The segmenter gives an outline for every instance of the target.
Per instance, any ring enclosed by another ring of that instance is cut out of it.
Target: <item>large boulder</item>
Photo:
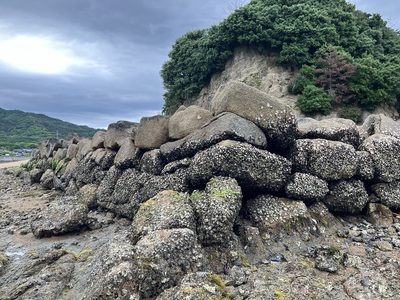
[[[325,197],[329,190],[327,182],[315,176],[309,174],[303,173],[296,173],[291,176],[289,183],[285,186],[285,190],[287,197],[298,200],[311,201],[319,200]]]
[[[360,143],[360,135],[357,127],[355,123],[351,120],[340,118],[325,119],[320,121],[310,118],[306,118],[302,119],[298,119],[298,123],[299,137],[303,139],[313,139],[318,138],[347,143],[357,148]]]
[[[365,181],[366,180],[370,180],[374,178],[375,174],[375,169],[374,162],[370,153],[366,151],[357,151],[356,153],[358,157],[358,161],[357,178]]]
[[[160,175],[161,172],[165,165],[163,156],[162,155],[160,149],[153,149],[155,150],[148,151],[143,154],[141,158],[140,165],[140,171],[155,175]]]
[[[278,150],[286,149],[293,142],[297,135],[297,124],[294,112],[291,108],[275,100],[275,99],[255,88],[240,82],[232,80],[218,90],[212,101],[211,110],[215,116],[223,112],[231,112],[253,122],[261,128],[265,133],[269,141],[271,141],[270,146]]]
[[[168,133],[168,129],[169,117],[158,115],[151,117],[145,117],[141,118],[139,126],[136,133],[135,142],[135,146],[141,149],[149,150],[154,149],[160,148],[161,145],[167,142],[169,138]]]
[[[98,204],[103,207],[106,207],[106,205],[110,200],[113,194],[115,186],[123,171],[119,169],[114,166],[112,166],[106,173],[103,179],[99,185],[96,191],[96,196]]]
[[[375,196],[377,197],[378,201],[392,209],[399,209],[400,207],[400,181],[393,181],[395,182],[387,183],[380,183],[373,185],[372,185],[371,189]]]
[[[92,144],[90,139],[83,139],[79,141],[77,145],[78,146],[77,155],[78,160],[81,160],[85,158],[87,154],[88,154],[93,151]]]
[[[376,134],[380,134],[389,135],[400,139],[400,122],[394,120],[382,114],[377,115],[371,115],[367,117],[360,129],[360,133],[363,139],[367,138],[372,135]]]
[[[49,169],[47,169],[42,175],[40,179],[40,183],[44,189],[46,189],[51,190],[54,186],[54,178],[55,174],[54,174],[53,170]]]
[[[49,158],[53,156],[53,152],[59,150],[57,149],[62,148],[62,141],[55,138],[52,138],[45,142],[45,143],[44,147],[39,148],[41,149],[42,158]]]
[[[321,201],[327,206],[329,210],[334,212],[355,213],[360,213],[365,207],[369,200],[368,195],[363,182],[358,180],[350,179],[352,180],[343,180],[336,182],[331,183],[329,187],[330,191],[326,197]]]
[[[240,187],[237,183],[235,179],[219,177],[215,177],[208,182],[204,191],[194,191],[190,197],[191,202],[198,220],[198,225],[197,230],[200,242],[204,245],[225,245],[234,236],[233,229],[234,222],[238,215],[242,205],[242,192]]]
[[[76,144],[70,144],[67,149],[67,153],[66,157],[69,159],[73,159],[76,158],[78,151],[78,145]]]
[[[366,139],[360,147],[360,149],[369,152],[374,163],[375,171],[375,180],[383,182],[390,182],[400,180],[400,158],[399,160],[400,152],[400,140],[392,136],[381,134],[374,134]]]
[[[177,228],[186,228],[196,231],[196,222],[194,212],[190,204],[188,196],[186,193],[180,193],[170,190],[159,192],[157,195],[143,203],[140,207],[132,221],[132,233],[131,237],[134,243],[141,239],[144,236],[153,231]]]
[[[107,148],[117,150],[121,145],[122,141],[126,138],[133,138],[135,135],[138,125],[137,123],[125,121],[118,121],[118,122],[110,124],[105,134],[104,141],[104,147]]]
[[[304,203],[300,201],[293,201],[288,199],[275,197],[275,196],[263,194],[249,200],[246,206],[246,211],[252,223],[257,227],[258,227],[261,233],[272,232],[287,231],[286,234],[292,234],[294,231],[301,232],[310,225],[310,216]]]
[[[104,144],[105,138],[106,133],[103,131],[97,131],[93,136],[91,141],[91,145],[93,149],[104,148]]]
[[[296,141],[291,154],[293,163],[297,172],[308,173],[319,177],[325,180],[334,180],[347,179],[352,177],[357,173],[358,161],[358,157],[353,146],[341,142],[325,140],[326,139],[302,139]]]
[[[71,296],[67,299],[126,299],[130,297],[136,300],[134,294],[137,287],[131,284],[132,278],[134,278],[134,266],[132,258],[134,255],[133,246],[130,242],[128,236],[129,236],[125,230],[121,230],[111,236],[107,242],[102,243],[99,248],[93,251],[97,253],[92,259],[89,266],[85,267],[86,269],[92,267],[91,272],[91,276],[82,276],[74,284],[74,288],[81,293]],[[92,280],[95,278],[101,278],[101,280]]]
[[[134,271],[135,273],[132,279],[132,283],[140,287],[140,299],[152,299],[161,292],[166,289],[177,285],[184,276],[188,273],[205,270],[205,262],[204,255],[200,246],[197,241],[197,235],[192,230],[185,228],[172,229],[153,231],[148,234],[138,241],[134,248]]]
[[[73,172],[73,176],[76,180],[76,183],[78,187],[79,188],[87,184],[100,184],[105,175],[106,171],[101,168],[94,160],[89,158],[87,161],[83,160],[77,163],[76,167],[75,167]]]
[[[54,159],[57,159],[55,160],[59,161],[63,159],[66,158],[68,149],[66,148],[60,148],[55,152]]]
[[[64,199],[58,200],[53,202],[38,215],[31,223],[31,229],[33,234],[38,238],[60,235],[79,230],[86,226],[89,220],[88,215],[88,206],[78,203],[76,198],[66,197]]]
[[[117,172],[113,166],[104,178],[97,191],[98,199],[97,201],[100,206],[117,214],[126,217],[133,218],[141,203],[134,200],[135,196],[149,179],[149,175],[139,172],[133,168],[124,170],[123,172]]]
[[[169,124],[169,137],[172,139],[180,139],[190,134],[195,130],[200,128],[211,120],[212,116],[211,112],[205,109],[198,106],[193,105],[186,108],[182,108],[180,109],[170,117]]]
[[[192,184],[196,187],[205,185],[213,176],[222,176],[235,178],[243,188],[262,190],[277,191],[283,187],[289,178],[291,170],[291,163],[285,158],[267,151],[259,149],[249,144],[230,140],[225,140],[195,155],[188,169],[188,175]]]
[[[99,166],[104,170],[107,170],[111,168],[114,164],[116,153],[114,150],[108,149],[99,148],[94,151],[91,156],[91,159],[95,161],[95,163]]]
[[[121,142],[121,146],[118,151],[115,157],[114,163],[117,168],[121,168],[121,169],[133,167],[137,167],[139,164],[142,152],[141,150],[136,147],[135,146],[133,142],[130,138],[126,138]]]
[[[186,174],[178,171],[174,173],[158,176],[154,176],[147,173],[142,173],[132,168],[124,170],[123,172],[118,172],[114,166],[106,175],[100,185],[97,191],[97,201],[100,206],[117,214],[132,219],[135,215],[142,203],[155,196],[160,192],[166,190],[173,190],[177,192],[185,192],[189,190]]]
[[[192,156],[199,151],[209,147],[223,140],[229,139],[234,140],[243,141],[261,148],[266,148],[267,142],[265,135],[255,124],[232,113],[223,113],[215,118],[210,124],[194,132],[185,138],[177,141],[167,143],[161,146],[161,153],[167,161],[171,161]]]

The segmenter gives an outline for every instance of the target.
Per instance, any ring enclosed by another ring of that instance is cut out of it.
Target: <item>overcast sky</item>
[[[164,92],[160,75],[161,66],[168,58],[168,54],[177,38],[191,30],[207,28],[222,21],[235,5],[250,1],[190,0],[0,0],[0,109],[16,109],[28,112],[42,113],[65,121],[97,128],[106,128],[109,124],[120,120],[139,121],[142,116],[151,116],[161,113],[163,102],[162,96]],[[370,12],[378,12],[396,29],[400,28],[399,20],[400,0],[353,0],[359,9]]]

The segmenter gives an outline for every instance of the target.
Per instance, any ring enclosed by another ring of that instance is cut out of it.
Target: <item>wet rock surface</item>
[[[300,202],[293,202],[293,206],[302,204],[302,213],[296,218],[290,217],[294,210],[290,200],[269,197],[257,199],[257,204],[246,203],[246,207],[258,218],[256,224],[262,224],[259,229],[250,225],[239,225],[238,221],[227,217],[227,223],[209,223],[221,233],[232,226],[232,234],[239,236],[245,248],[231,248],[223,244],[217,247],[204,248],[199,242],[192,217],[195,210],[190,204],[190,195],[177,193],[161,194],[150,200],[165,202],[166,206],[142,206],[146,222],[136,244],[132,243],[132,226],[130,220],[117,217],[112,213],[97,209],[88,211],[89,229],[55,237],[36,239],[30,229],[30,222],[64,197],[56,190],[43,190],[40,185],[29,185],[30,179],[28,175],[14,176],[15,172],[0,170],[0,207],[2,215],[0,222],[0,291],[2,299],[206,299],[229,297],[233,299],[274,299],[282,296],[291,299],[396,299],[400,291],[398,286],[400,250],[400,215],[380,208],[370,209],[370,217],[375,214],[375,219],[388,221],[384,224],[374,224],[361,217],[343,215],[334,217],[318,202],[308,207]],[[216,187],[225,187],[224,191],[219,191],[227,200],[239,194],[226,191],[235,190],[234,181],[222,178],[210,184],[207,194],[212,194]],[[169,207],[178,215],[188,215],[187,219],[176,218],[183,224],[172,225],[168,223],[161,229],[162,220],[173,221],[173,214],[165,213]],[[230,254],[233,262],[217,270],[210,259],[220,260]],[[233,216],[239,207],[221,201],[221,208],[233,209]],[[81,193],[86,195],[96,193],[86,186]],[[254,257],[254,253],[263,253],[263,257]],[[228,254],[235,249],[240,252]],[[288,218],[277,218],[286,214]],[[277,222],[281,222],[280,226],[273,226]],[[302,219],[308,222],[295,222]]]
[[[169,132],[170,117],[158,116],[143,119],[140,125],[123,121],[112,124],[104,134],[100,133],[93,139],[51,140],[40,145],[30,161],[22,167],[0,171],[0,294],[3,299],[283,299],[394,299],[398,296],[400,228],[399,207],[399,138],[375,126],[358,146],[356,128],[352,122],[334,120],[321,122],[319,128],[309,128],[305,135],[298,137],[296,121],[286,107],[277,104],[263,94],[236,82],[218,96],[212,111],[217,115],[206,124],[200,123],[191,128],[178,115],[172,116],[174,130],[183,130],[185,138],[171,143]],[[397,124],[384,122],[392,128]]]

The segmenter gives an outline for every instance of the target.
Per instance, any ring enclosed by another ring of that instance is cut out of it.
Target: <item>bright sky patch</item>
[[[13,38],[0,40],[0,61],[22,71],[29,72],[47,74],[58,74],[66,72],[70,66],[83,64],[82,59],[73,56],[68,53],[67,49],[63,49],[55,42],[48,38],[20,35]]]

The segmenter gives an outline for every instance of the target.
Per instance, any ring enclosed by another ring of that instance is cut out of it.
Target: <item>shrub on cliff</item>
[[[301,111],[308,115],[320,113],[326,115],[330,113],[332,105],[332,96],[329,95],[322,89],[313,85],[307,85],[304,89],[303,93],[298,97],[298,106],[300,107]]]

